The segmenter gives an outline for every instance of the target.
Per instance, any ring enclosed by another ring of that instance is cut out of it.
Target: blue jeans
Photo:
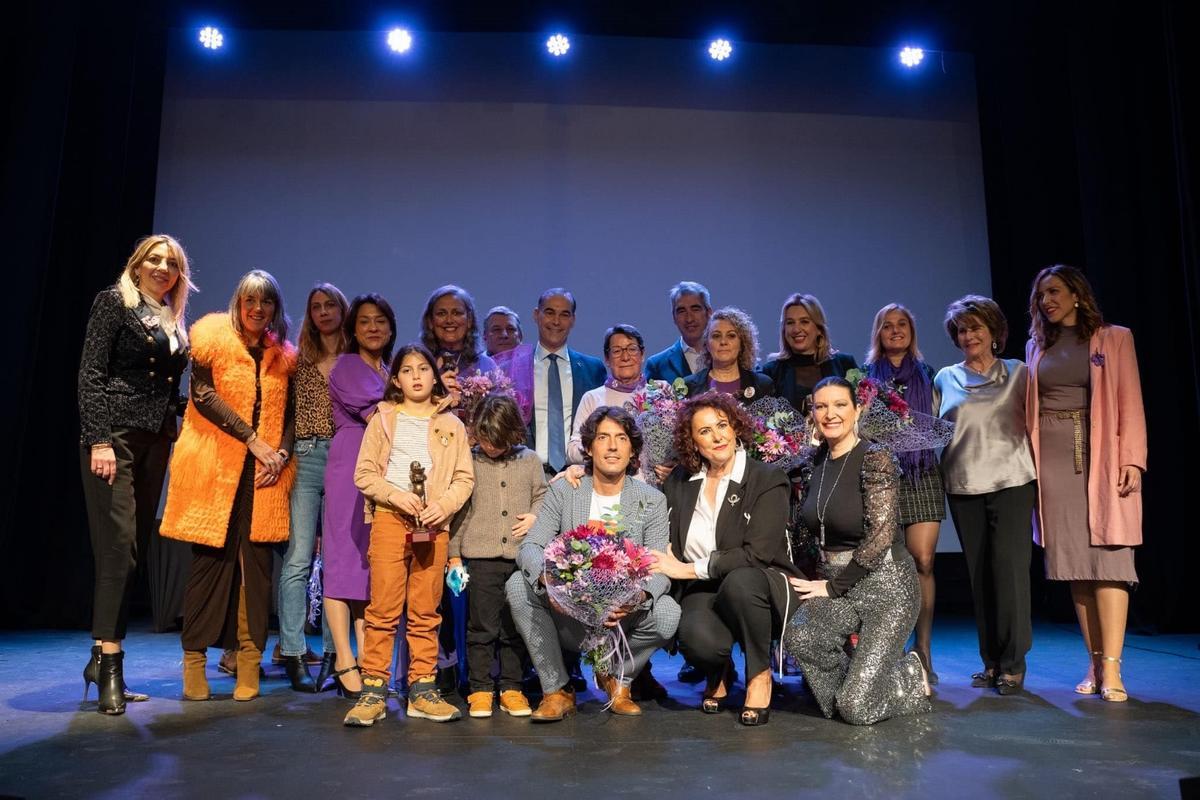
[[[285,656],[305,655],[307,647],[304,632],[304,626],[308,611],[307,589],[316,539],[322,516],[324,474],[330,443],[330,438],[312,437],[295,441],[296,478],[290,496],[290,532],[279,581],[279,601],[280,653]],[[323,625],[323,651],[329,654],[335,651],[328,625]]]

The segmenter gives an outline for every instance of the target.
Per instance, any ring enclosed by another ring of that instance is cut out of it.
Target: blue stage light
[[[556,57],[564,56],[569,50],[571,45],[568,37],[562,34],[554,34],[547,39],[546,43],[546,47],[549,53]]]
[[[220,49],[223,45],[224,37],[220,30],[211,26],[207,26],[200,30],[199,35],[199,41],[204,48],[212,50]]]
[[[394,28],[387,34],[387,44],[392,51],[398,53],[407,53],[411,48],[413,43],[413,39],[409,31],[403,28]]]
[[[708,51],[711,58],[717,61],[723,61],[730,57],[732,53],[732,46],[730,42],[722,37],[711,41]]]
[[[906,46],[899,52],[899,61],[906,67],[911,69],[916,67],[923,61],[925,53],[922,48],[916,47]]]

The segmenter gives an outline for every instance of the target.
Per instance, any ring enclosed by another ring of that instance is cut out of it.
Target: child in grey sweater
[[[535,452],[523,446],[527,432],[514,399],[494,392],[480,401],[471,423],[478,445],[471,451],[476,482],[471,499],[457,514],[451,528],[448,565],[452,570],[467,560],[470,574],[466,639],[469,680],[469,715],[474,718],[491,717],[495,689],[491,674],[498,644],[500,709],[512,716],[530,716],[531,708],[521,689],[525,648],[506,602],[505,583],[516,569],[515,559],[521,540],[533,526],[547,488],[542,462]]]

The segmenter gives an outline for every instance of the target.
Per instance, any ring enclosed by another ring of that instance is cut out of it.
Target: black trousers
[[[271,544],[250,542],[254,490],[255,457],[248,454],[236,491],[224,544],[220,548],[194,544],[192,561],[183,603],[183,629],[181,639],[183,650],[203,651],[212,646],[230,649],[238,647],[238,614],[240,589],[245,586],[246,610],[250,637],[260,650],[264,649],[268,631],[274,551]]]
[[[1032,645],[1030,585],[1030,568],[1032,545],[1032,515],[1036,494],[1036,481],[979,495],[948,494],[950,512],[959,536],[967,566],[971,585],[981,658],[984,666],[1002,674],[1023,676],[1026,668],[1025,657]]]
[[[154,528],[172,441],[165,434],[119,427],[113,429],[111,438],[116,460],[115,478],[112,486],[91,472],[91,447],[81,447],[81,470],[95,569],[92,633],[93,640],[122,641],[126,634],[129,599],[137,571],[138,553],[148,553],[150,535]]]
[[[498,646],[500,691],[520,690],[523,676],[523,663],[527,658],[526,648],[516,628],[506,597],[505,584],[516,569],[515,561],[499,558],[469,560],[470,586],[466,635],[470,692],[490,692],[493,688],[491,670]]]
[[[777,608],[771,592],[766,571],[756,567],[742,567],[732,571],[719,581],[713,580],[694,581],[686,586],[680,601],[681,615],[677,633],[678,646],[687,661],[711,675],[719,673],[730,656],[734,642],[740,644],[745,654],[745,673],[747,680],[770,668],[770,647],[772,640],[778,638],[783,630],[785,609]],[[787,611],[789,615],[799,607],[795,601]]]

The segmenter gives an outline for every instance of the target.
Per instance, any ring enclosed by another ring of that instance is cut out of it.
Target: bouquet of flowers
[[[657,487],[662,484],[654,470],[655,466],[675,461],[678,457],[674,447],[673,439],[678,412],[687,393],[682,378],[677,378],[673,384],[657,381],[648,382],[644,388],[635,393],[625,406],[633,414],[643,437],[643,446],[640,458],[640,466],[644,480]]]
[[[473,374],[459,379],[458,383],[461,396],[461,409],[463,413],[463,419],[469,421],[473,419],[475,410],[484,397],[493,392],[504,394],[516,399],[516,393],[512,379],[505,373],[499,369],[494,369],[486,373],[477,371]]]
[[[747,448],[748,455],[761,462],[776,465],[787,471],[799,464],[812,449],[810,442],[811,433],[807,421],[786,399],[775,397],[763,397],[750,404],[746,409],[751,425],[751,440]]]
[[[598,674],[613,674],[614,662],[623,669],[623,653],[630,651],[621,626],[607,628],[603,624],[612,612],[639,601],[651,576],[650,570],[653,560],[648,550],[621,535],[613,521],[609,520],[603,525],[583,525],[559,535],[544,549],[544,580],[548,594],[561,610],[582,624],[587,632],[579,648],[585,659]]]
[[[909,452],[946,446],[953,439],[954,426],[953,422],[911,410],[908,404],[894,386],[869,377],[859,369],[848,371],[846,379],[854,385],[860,409],[859,432],[864,438],[885,444],[895,453]]]

